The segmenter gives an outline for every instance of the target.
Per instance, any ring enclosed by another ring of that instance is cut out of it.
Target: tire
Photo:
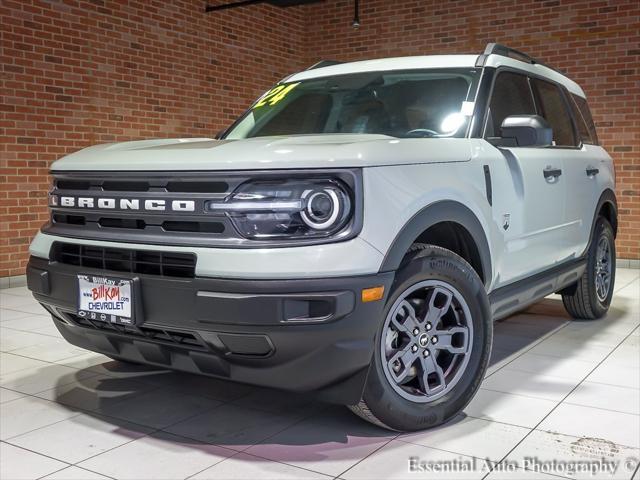
[[[414,244],[397,273],[389,295],[375,341],[374,355],[361,401],[357,405],[349,406],[352,411],[367,421],[387,429],[398,431],[414,431],[440,425],[461,412],[474,396],[484,376],[490,356],[492,342],[493,324],[487,295],[482,281],[470,265],[461,257],[446,249],[432,245]],[[396,369],[402,362],[393,360],[400,354],[402,359],[415,346],[417,350],[415,363],[407,362],[412,368],[402,368],[400,374]],[[432,365],[449,359],[452,365],[441,367],[438,374]],[[414,372],[413,377],[408,373],[402,384],[392,380],[403,376],[407,372]],[[433,388],[430,379],[435,379],[438,384]],[[432,316],[432,310],[444,314]],[[425,317],[417,323],[411,319]],[[427,320],[438,318],[432,324]],[[454,355],[453,351],[466,352]],[[413,309],[406,309],[408,303]]]
[[[615,240],[613,230],[609,222],[604,217],[598,217],[593,237],[587,252],[587,263],[585,271],[576,284],[562,291],[562,299],[566,310],[574,319],[597,319],[603,317],[608,311],[613,295],[615,280]],[[608,282],[605,293],[599,288],[601,280],[597,280],[608,267]],[[599,249],[603,242],[608,246],[607,265],[599,257]]]

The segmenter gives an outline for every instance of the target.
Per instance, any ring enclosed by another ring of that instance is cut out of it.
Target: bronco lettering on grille
[[[183,212],[191,212],[195,211],[195,201],[191,200],[177,200],[167,201],[163,199],[151,199],[117,198],[76,197],[72,196],[61,196],[57,199],[52,195],[51,202],[52,206],[78,208],[114,210],[112,209],[127,210],[164,211]]]

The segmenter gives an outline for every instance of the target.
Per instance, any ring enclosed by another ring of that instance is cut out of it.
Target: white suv
[[[93,146],[68,156],[52,165],[51,220],[34,239],[27,271],[29,286],[68,342],[119,359],[300,392],[316,392],[320,398],[349,405],[358,415],[387,428],[406,431],[439,425],[463,409],[478,389],[490,357],[493,322],[557,291],[571,316],[593,320],[606,314],[614,286],[617,216],[612,159],[599,144],[583,90],[563,74],[519,52],[491,43],[483,54],[393,58],[350,63],[324,62],[287,78],[266,93],[217,139],[162,139]]]

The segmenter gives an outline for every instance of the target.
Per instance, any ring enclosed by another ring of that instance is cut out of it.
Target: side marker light
[[[378,301],[382,299],[384,295],[384,286],[378,286],[376,287],[368,288],[362,290],[361,298],[363,303]]]

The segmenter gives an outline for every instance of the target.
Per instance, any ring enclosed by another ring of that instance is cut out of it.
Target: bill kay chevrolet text
[[[617,211],[612,160],[600,145],[583,90],[565,75],[520,52],[491,43],[481,55],[418,56],[343,63],[325,61],[286,78],[259,98],[236,122],[216,137],[146,140],[93,146],[67,156],[52,164],[53,185],[48,199],[52,217],[32,241],[27,272],[29,289],[50,314],[63,337],[71,343],[121,361],[146,364],[296,392],[310,392],[324,400],[344,404],[366,420],[391,430],[408,431],[439,425],[465,408],[479,387],[490,359],[493,320],[503,318],[550,294],[559,293],[571,317],[594,320],[606,314],[614,291]]]

